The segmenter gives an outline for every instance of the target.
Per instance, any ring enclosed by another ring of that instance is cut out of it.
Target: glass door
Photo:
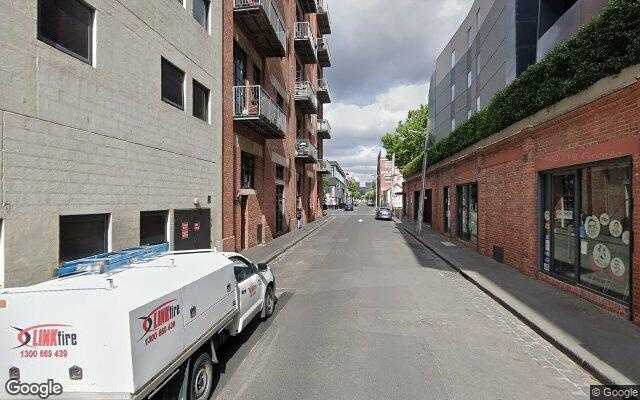
[[[575,172],[554,174],[551,179],[553,214],[552,226],[553,232],[553,249],[552,272],[557,275],[574,280],[576,277],[576,245],[577,241],[576,222],[576,177]]]

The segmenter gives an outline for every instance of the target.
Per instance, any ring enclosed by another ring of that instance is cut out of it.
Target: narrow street
[[[331,213],[327,224],[272,263],[280,298],[274,316],[267,322],[256,321],[248,332],[227,345],[220,354],[222,374],[212,399],[571,399],[588,398],[589,384],[598,384],[592,377],[413,239],[399,231],[394,222],[375,221],[372,208],[362,205],[351,212]]]

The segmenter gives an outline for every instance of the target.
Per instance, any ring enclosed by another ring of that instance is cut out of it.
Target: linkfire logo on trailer
[[[43,324],[25,328],[11,327],[19,332],[17,336],[18,345],[12,349],[24,347],[38,348],[49,347],[65,347],[78,345],[78,337],[76,333],[68,332],[68,328],[73,328],[73,326],[61,324]]]
[[[142,320],[142,324],[143,336],[138,340],[141,341],[150,334],[159,331],[162,335],[167,331],[165,325],[169,324],[168,328],[170,329],[176,324],[174,323],[168,324],[180,314],[180,304],[173,304],[178,301],[175,298],[162,304],[150,312],[147,316],[137,318]]]

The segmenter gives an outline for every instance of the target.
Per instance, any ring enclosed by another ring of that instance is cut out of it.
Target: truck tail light
[[[83,376],[83,372],[81,368],[77,366],[72,366],[74,367],[69,368],[69,376],[71,380],[82,380]]]
[[[13,367],[9,369],[9,380],[20,380],[20,372],[19,368],[15,367]]]

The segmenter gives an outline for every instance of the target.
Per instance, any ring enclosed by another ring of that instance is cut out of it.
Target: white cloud
[[[325,143],[325,158],[338,161],[346,171],[351,172],[361,181],[370,180],[375,171],[378,153],[381,149],[380,138],[386,133],[393,130],[398,122],[405,119],[409,111],[427,103],[429,83],[425,82],[413,85],[402,85],[394,87],[383,93],[377,95],[374,103],[363,106],[338,102],[327,107],[326,114],[332,126],[332,139]]]
[[[448,18],[457,15],[466,11],[468,11],[469,7],[469,0],[445,0],[441,6],[440,10],[438,12],[438,17],[443,18]]]

